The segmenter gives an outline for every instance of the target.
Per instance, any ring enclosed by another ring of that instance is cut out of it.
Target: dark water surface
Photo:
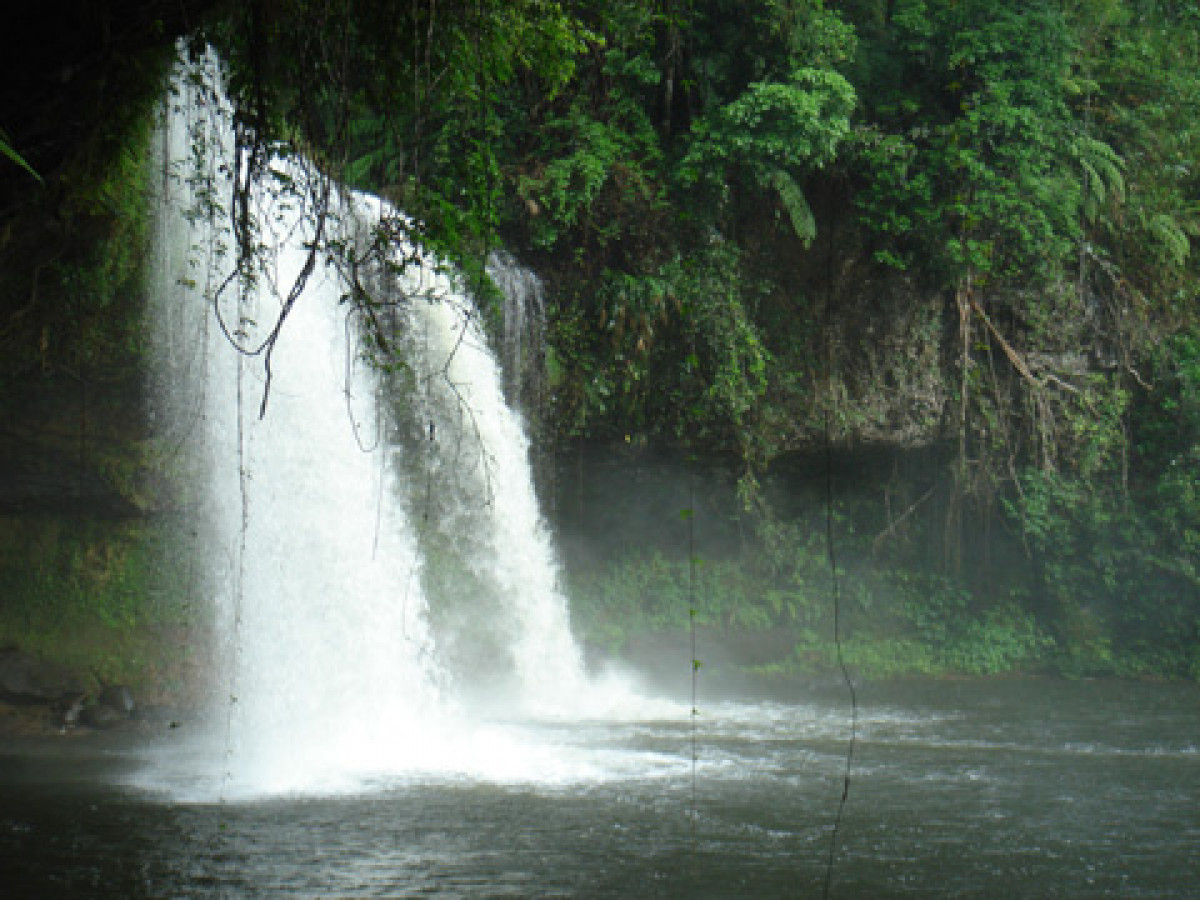
[[[702,703],[694,734],[698,760],[692,782],[692,722],[688,719],[531,725],[540,740],[590,762],[586,773],[506,782],[459,776],[392,780],[350,794],[188,802],[142,786],[148,758],[173,752],[169,741],[151,751],[116,735],[0,744],[0,897],[613,897],[820,897],[842,775],[850,716],[842,693],[797,696],[794,703]],[[861,687],[859,738],[830,897],[1200,898],[1200,691],[1196,687],[1025,681]]]

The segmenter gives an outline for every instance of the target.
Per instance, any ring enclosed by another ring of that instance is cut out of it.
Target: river
[[[164,754],[188,758],[187,728],[147,742],[114,735],[9,742],[0,758],[0,857],[5,897],[674,897],[821,897],[842,781],[850,716],[844,693],[826,688],[787,701],[700,701],[695,718],[495,724],[521,733],[545,758],[516,774],[396,777],[346,793],[194,801],[145,786],[144,770]],[[848,801],[839,830],[829,895],[841,898],[928,897],[1200,898],[1200,690],[1193,686],[1019,680],[862,686]],[[467,750],[484,758],[499,749],[485,743]]]

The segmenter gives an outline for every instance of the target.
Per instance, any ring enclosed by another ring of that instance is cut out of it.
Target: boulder
[[[135,703],[130,689],[124,685],[107,685],[100,693],[97,698],[97,703],[111,708],[121,713],[127,717],[132,716],[135,710]]]
[[[121,725],[129,721],[129,715],[106,704],[98,703],[83,707],[79,719],[80,723],[90,728],[97,729],[107,729]]]
[[[95,729],[106,729],[119,726],[129,721],[135,710],[135,703],[130,689],[123,685],[108,685],[101,690],[94,702],[85,703],[78,714],[78,722],[87,727]]]
[[[86,695],[81,692],[73,692],[65,695],[56,702],[54,706],[55,721],[61,731],[65,731],[75,728],[80,724],[81,718],[85,705]]]
[[[80,678],[67,667],[37,657],[16,649],[0,649],[0,699],[19,704],[49,704],[58,701],[66,695],[84,690]]]

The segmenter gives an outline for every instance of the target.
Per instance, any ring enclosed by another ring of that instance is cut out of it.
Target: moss
[[[22,209],[0,240],[0,325],[0,413],[9,425],[0,460],[9,471],[7,512],[0,516],[0,644],[13,644],[69,666],[94,680],[129,683],[149,695],[181,691],[187,679],[191,624],[182,602],[165,591],[173,566],[158,524],[135,515],[162,504],[153,489],[154,447],[145,434],[142,393],[145,343],[144,310],[152,146],[158,99],[169,53],[151,54],[130,70],[121,105],[73,148],[39,202]]]
[[[142,520],[119,522],[51,516],[11,518],[0,516],[0,645],[13,645],[66,665],[97,682],[131,684],[144,698],[175,698],[189,688],[196,662],[199,617],[186,593],[179,590],[188,583],[185,561],[177,561],[169,552],[164,526]]]
[[[119,84],[120,101],[78,138],[44,190],[10,212],[0,238],[0,408],[16,400],[16,394],[31,381],[64,375],[108,381],[137,372],[142,348],[141,320],[146,238],[149,221],[148,196],[152,139],[164,76],[172,56],[168,50],[156,50],[128,63]]]

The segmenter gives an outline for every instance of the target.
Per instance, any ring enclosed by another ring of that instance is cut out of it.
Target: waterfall
[[[477,313],[459,305],[461,298],[411,304],[405,356],[416,375],[415,427],[410,426],[415,467],[409,469],[411,484],[425,480],[425,490],[413,492],[412,516],[429,523],[430,542],[438,547],[443,570],[433,581],[442,604],[453,607],[441,632],[454,646],[446,650],[456,669],[474,674],[477,688],[515,680],[519,701],[529,711],[541,712],[570,706],[582,686],[582,662],[569,632],[566,602],[557,587],[557,568],[550,538],[538,507],[531,474],[527,440],[519,416],[504,402],[501,372],[487,346]]]
[[[518,264],[511,254],[502,251],[491,254],[486,271],[503,295],[503,337],[501,343],[505,396],[509,403],[516,408],[528,408],[539,400],[543,389],[540,378],[541,368],[539,354],[544,334],[545,300],[541,281],[533,271]]]
[[[230,111],[212,57],[179,70],[162,124],[163,176],[158,201],[155,297],[151,309],[156,358],[151,416],[184,494],[182,551],[194,554],[202,571],[196,589],[213,613],[211,739],[218,748],[221,792],[300,790],[404,772],[478,766],[468,758],[483,717],[577,714],[588,684],[570,627],[550,534],[537,507],[521,417],[504,402],[502,379],[473,303],[452,272],[402,239],[410,222],[379,198],[329,185],[306,160],[279,155],[256,176],[234,149]],[[251,218],[242,242],[255,244],[254,262],[239,272],[229,204],[239,183]]]

